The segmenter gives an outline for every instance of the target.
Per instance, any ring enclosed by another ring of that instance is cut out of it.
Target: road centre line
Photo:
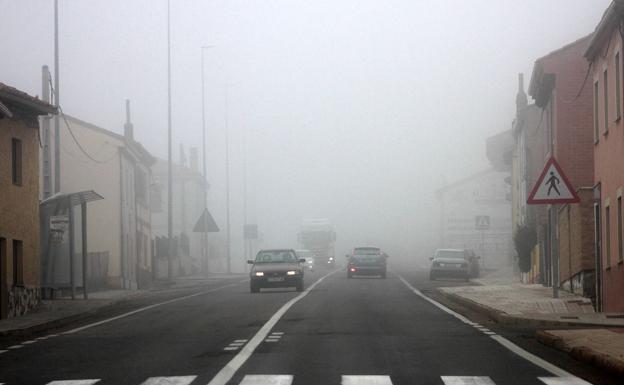
[[[153,377],[149,378],[140,385],[189,385],[194,381],[197,376],[179,376],[175,377]]]
[[[445,385],[496,385],[491,379],[490,377],[483,377],[461,376],[442,376],[441,378]]]
[[[92,385],[100,381],[100,379],[87,379],[83,380],[69,380],[53,381],[46,384],[47,385]]]
[[[389,375],[343,375],[341,378],[341,385],[393,385]]]
[[[73,334],[81,331],[117,320],[148,310],[165,305],[181,301],[202,295],[208,294],[217,291],[221,290],[225,288],[238,285],[238,283],[232,283],[223,286],[200,292],[181,297],[173,298],[173,299],[150,305],[113,317],[100,321],[93,323],[67,331],[60,333],[65,335],[69,334]]]
[[[514,353],[537,366],[559,377],[564,377],[568,379],[577,379],[581,381],[577,384],[584,384],[591,385],[566,371],[523,349],[504,337],[497,335],[491,335],[489,337]],[[435,306],[465,323],[469,325],[473,323],[469,319],[427,296],[414,287],[401,276],[396,273],[394,273],[413,293]]]
[[[226,385],[238,370],[249,358],[253,354],[255,350],[265,339],[276,324],[287,311],[296,303],[306,296],[319,284],[327,277],[338,272],[340,270],[334,270],[320,278],[301,293],[284,304],[261,328],[241,350],[215,375],[208,385]],[[262,384],[262,382],[256,382],[253,384]]]
[[[291,385],[293,381],[293,375],[246,375],[242,381],[239,385]]]

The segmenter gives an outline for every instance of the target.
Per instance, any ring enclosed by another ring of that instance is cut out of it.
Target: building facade
[[[624,18],[624,7],[618,2],[613,2],[598,25],[584,54],[591,65],[587,87],[593,95],[593,119],[588,128],[592,134],[594,155],[594,213],[596,220],[596,264],[598,292],[598,308],[606,312],[624,312],[624,238],[622,199],[624,188],[624,124],[622,120],[622,62],[623,48],[621,32],[621,25]]]
[[[437,194],[441,207],[441,248],[461,248],[472,249],[482,257],[482,263],[488,268],[500,268],[510,265],[512,255],[511,212],[509,198],[509,186],[506,180],[510,173],[506,171],[499,171],[492,168],[478,173],[446,186],[438,190]]]
[[[592,191],[594,176],[592,121],[592,93],[590,87],[583,86],[590,67],[583,56],[591,36],[586,36],[537,60],[533,68],[529,91],[540,111],[540,125],[544,128],[542,132],[544,136],[535,150],[536,157],[545,160],[551,157],[555,157],[582,200],[579,204],[549,205],[547,217],[539,216],[536,222],[540,245],[542,280],[548,284],[552,284],[556,276],[560,287],[588,297],[595,297],[594,238],[594,229],[592,208],[593,202]],[[557,271],[552,268],[552,259],[558,255],[558,276]],[[534,166],[534,171],[540,172],[544,164]],[[537,181],[534,177],[532,184]]]
[[[151,167],[156,160],[141,144],[134,140],[133,128],[128,110],[124,131],[124,136],[73,117],[65,115],[61,120],[60,135],[62,145],[60,155],[60,193],[67,194],[92,189],[104,198],[90,205],[87,223],[88,229],[97,229],[88,232],[88,252],[89,264],[101,266],[98,277],[91,277],[105,287],[129,289],[135,289],[144,285],[151,279],[151,213],[149,205],[151,177]]]
[[[14,88],[0,83],[0,197],[0,290],[0,318],[9,318],[22,315],[35,306],[40,299],[39,210],[39,127],[38,116],[57,113],[55,108]]]

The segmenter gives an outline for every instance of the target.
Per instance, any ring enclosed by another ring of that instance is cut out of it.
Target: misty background
[[[518,72],[524,72],[528,82],[534,60],[593,31],[610,0],[568,0],[380,1],[358,0],[326,1],[279,0],[267,1],[229,1],[171,0],[172,81],[174,160],[179,160],[179,144],[201,147],[201,45],[215,45],[205,51],[208,180],[211,184],[208,206],[223,231],[225,227],[225,126],[230,130],[232,256],[242,255],[243,187],[244,169],[247,174],[249,223],[258,223],[265,247],[295,247],[302,217],[327,217],[333,221],[337,235],[337,256],[357,245],[376,245],[386,249],[391,256],[422,258],[437,242],[438,216],[435,189],[488,167],[485,151],[485,137],[509,129],[514,116]],[[167,0],[118,0],[96,1],[60,0],[60,103],[65,113],[122,134],[125,98],[130,98],[136,138],[158,157],[167,158]],[[0,34],[3,38],[0,81],[35,95],[41,95],[41,66],[46,63],[53,70],[53,0],[0,0]]]

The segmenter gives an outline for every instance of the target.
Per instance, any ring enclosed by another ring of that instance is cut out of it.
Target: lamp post
[[[231,235],[230,212],[230,182],[229,147],[229,89],[232,84],[230,83],[226,83],[225,108],[225,143],[226,189],[226,248],[227,268],[227,272],[231,274]]]
[[[168,119],[167,123],[168,131],[168,191],[167,195],[168,199],[168,212],[167,223],[168,245],[168,279],[173,280],[173,256],[174,252],[173,247],[173,218],[172,214],[173,198],[173,190],[172,159],[172,130],[171,107],[171,50],[170,27],[170,0],[167,0],[167,95],[168,99],[167,109]]]
[[[206,135],[205,90],[205,78],[204,71],[205,73],[204,54],[205,50],[214,47],[214,45],[209,45],[205,46],[201,46],[201,68],[202,98],[201,97],[202,105],[202,161],[204,182],[203,195],[203,211],[207,211],[207,171],[206,148]],[[202,236],[202,255],[205,265],[205,273],[208,274],[209,270],[207,250],[207,232],[204,232]]]

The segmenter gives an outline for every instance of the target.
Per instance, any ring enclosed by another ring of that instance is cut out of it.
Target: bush
[[[514,236],[514,242],[518,257],[518,265],[521,272],[528,273],[531,269],[531,253],[537,242],[537,234],[534,226],[526,225],[518,227]]]

